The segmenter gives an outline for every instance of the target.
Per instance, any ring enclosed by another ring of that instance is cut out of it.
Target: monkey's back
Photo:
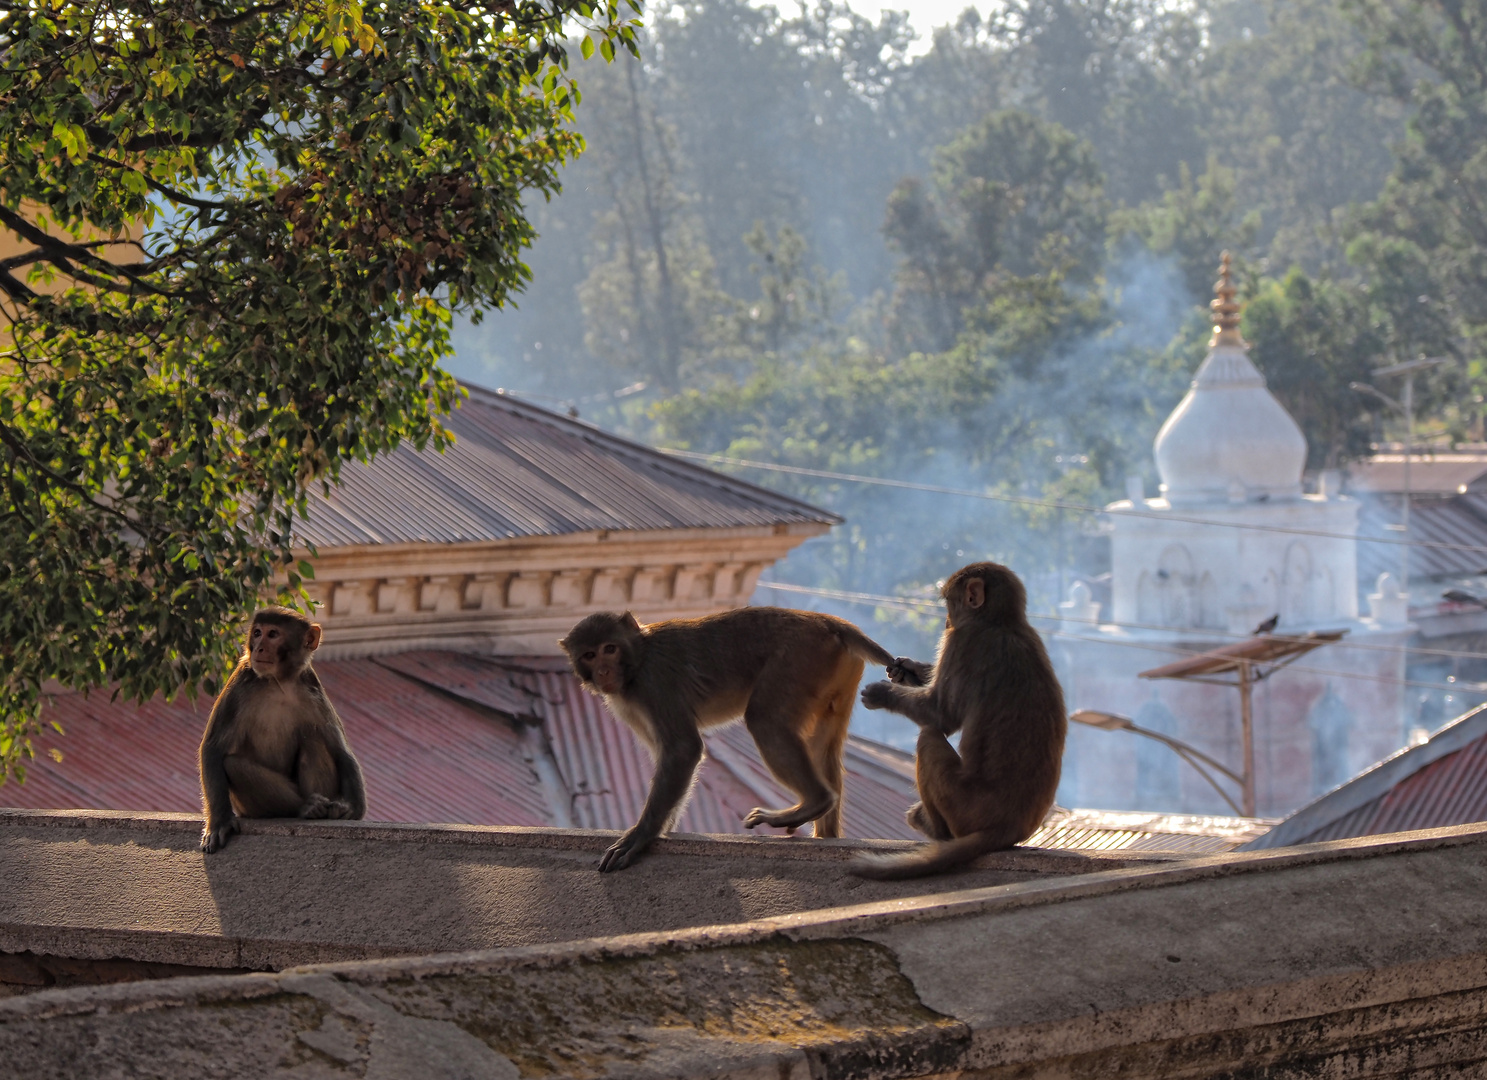
[[[963,723],[959,750],[966,767],[1027,806],[1028,815],[1040,821],[1052,802],[1058,782],[1067,723],[1063,692],[1041,639],[1026,622],[1019,626],[972,626],[966,634],[956,631],[939,663],[946,676],[960,676],[945,681],[944,688],[952,694],[945,704]]]
[[[705,694],[733,688],[742,691],[752,685],[769,661],[795,650],[834,655],[847,650],[846,641],[860,639],[872,644],[855,625],[831,615],[778,607],[748,606],[693,618],[666,620],[644,626],[642,638],[666,641],[665,656],[683,658],[668,669],[649,672],[652,677],[668,680]],[[729,657],[726,664],[717,663],[719,656]]]

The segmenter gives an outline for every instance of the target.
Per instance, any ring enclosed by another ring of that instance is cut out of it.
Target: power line
[[[784,592],[816,596],[851,603],[893,606],[913,610],[939,610],[942,605],[934,601],[760,581],[757,586]],[[1288,670],[1332,677],[1473,694],[1487,694],[1487,684],[1461,682],[1444,684],[1317,668],[1293,663]],[[1127,641],[1116,639],[1099,639],[1097,643],[1177,655],[1202,655],[1209,650],[1149,642]],[[1029,614],[1028,619],[1051,622],[1076,622],[1094,625],[1111,625],[1123,628],[1174,629],[1140,624],[1099,623],[1095,620],[1072,619],[1051,615]],[[1373,646],[1362,643],[1333,642],[1332,646],[1389,650],[1388,646]],[[1486,660],[1487,654],[1462,654]],[[1236,636],[1223,632],[1221,636]]]
[[[694,460],[776,472],[900,489],[958,496],[1042,508],[1094,514],[1117,514],[1124,517],[1221,527],[1397,546],[1487,554],[1487,545],[1475,545],[1362,536],[1310,529],[1189,517],[1150,510],[1112,510],[1099,506],[987,492],[923,483],[779,464],[685,450],[657,448],[662,453]]]

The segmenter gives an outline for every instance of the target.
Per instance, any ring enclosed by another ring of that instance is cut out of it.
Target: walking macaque
[[[238,817],[362,818],[367,808],[361,767],[349,748],[341,722],[311,666],[311,656],[321,642],[321,627],[298,613],[281,607],[257,611],[249,627],[245,650],[211,712],[200,748],[200,771],[205,817],[201,847],[207,854],[219,850],[238,829]]]
[[[746,607],[699,618],[670,620],[642,626],[631,613],[597,613],[582,619],[560,643],[584,687],[604,698],[612,711],[638,735],[657,764],[641,818],[601,857],[600,872],[624,869],[673,824],[685,802],[704,751],[701,730],[742,717],[770,771],[800,799],[794,807],[773,810],[754,808],[743,819],[748,828],[763,824],[792,831],[812,821],[816,837],[840,837],[843,796],[843,747],[864,660],[887,666],[894,658],[847,621],[823,614],[768,607]]]
[[[892,710],[919,724],[915,777],[921,801],[907,811],[910,826],[939,842],[905,855],[855,860],[850,869],[861,876],[890,880],[943,872],[985,853],[1013,846],[1035,832],[1052,805],[1058,782],[1067,723],[1062,692],[1041,640],[1026,620],[1026,594],[1020,579],[1004,566],[987,562],[962,567],[942,587],[948,615],[934,668],[900,658],[889,670],[891,681],[865,686],[861,699],[866,708]],[[958,755],[947,739],[962,730]]]

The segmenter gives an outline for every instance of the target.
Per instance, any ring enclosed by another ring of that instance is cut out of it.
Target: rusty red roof
[[[377,820],[625,829],[638,818],[653,769],[640,741],[577,682],[561,659],[484,657],[441,651],[416,651],[373,659],[328,661],[315,667],[342,717],[367,778],[369,818]],[[19,808],[199,811],[196,750],[210,705],[154,700],[141,707],[110,702],[106,695],[63,694],[50,703],[45,718],[61,722],[66,735],[44,735],[26,783],[0,786],[0,804]],[[1231,849],[1270,825],[1269,821],[1055,809],[1029,846],[1196,854]],[[737,724],[708,732],[706,758],[677,830],[700,833],[743,833],[743,814],[756,805],[784,806],[794,802],[764,766],[746,729]],[[902,817],[916,797],[913,755],[853,735],[846,743],[846,836],[919,839]],[[59,764],[46,753],[53,748],[64,754]]]
[[[468,399],[445,422],[457,439],[444,453],[404,446],[367,464],[348,464],[328,496],[312,500],[298,539],[324,549],[342,546],[417,543],[466,543],[601,530],[717,528],[804,523],[838,524],[839,516],[753,484],[706,469],[502,393],[467,385]]]
[[[627,828],[639,815],[651,774],[651,762],[638,740],[557,661],[542,659],[497,660],[448,652],[412,652],[369,660],[328,661],[316,665],[367,776],[369,818],[388,821]],[[182,811],[200,810],[196,752],[210,704],[155,700],[141,707],[109,701],[107,695],[61,694],[50,703],[45,718],[61,723],[65,736],[43,735],[26,783],[0,786],[0,804],[23,808],[82,808]],[[707,758],[677,829],[685,832],[742,833],[742,816],[755,805],[786,806],[795,801],[773,780],[741,724],[709,732]],[[848,836],[915,838],[902,814],[915,797],[912,756],[853,737],[848,741],[845,827]],[[52,748],[63,753],[59,763],[47,754]]]
[[[1481,706],[1439,729],[1425,743],[1402,750],[1307,805],[1245,847],[1256,849],[1465,824],[1487,820],[1487,706]]]

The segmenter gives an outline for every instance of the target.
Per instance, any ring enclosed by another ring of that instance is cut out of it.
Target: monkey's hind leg
[[[328,748],[320,739],[306,739],[300,750],[297,766],[297,779],[303,802],[297,812],[299,817],[307,819],[334,819],[349,818],[352,812],[350,804],[340,797],[340,783],[335,761]]]
[[[228,779],[231,798],[238,815],[250,818],[292,817],[298,814],[303,801],[300,791],[288,777],[243,755],[229,753],[222,761]]]
[[[761,675],[745,710],[744,719],[766,765],[780,782],[800,798],[796,806],[774,810],[755,807],[742,820],[748,829],[763,824],[792,831],[829,813],[838,800],[821,775],[803,735],[817,707],[819,691],[810,674],[803,669],[806,663],[819,662],[819,656],[796,657],[769,665]]]
[[[839,838],[844,834],[842,825],[845,790],[843,756],[853,706],[865,663],[856,657],[848,655],[838,667],[837,676],[823,705],[817,714],[808,742],[814,766],[834,798],[833,807],[814,821],[813,834],[816,838]]]
[[[952,839],[952,833],[941,815],[921,801],[913,804],[906,813],[905,818],[910,827],[934,840],[946,841]]]

